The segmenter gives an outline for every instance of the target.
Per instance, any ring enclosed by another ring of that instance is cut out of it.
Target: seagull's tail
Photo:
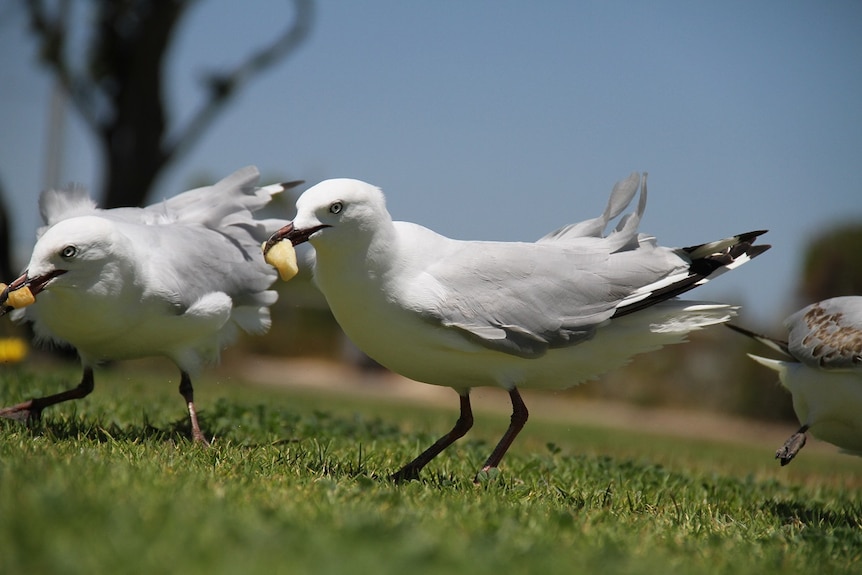
[[[751,359],[764,366],[777,372],[781,378],[788,370],[789,363],[785,361],[766,358],[752,354],[747,354]]]
[[[614,318],[652,306],[661,301],[676,297],[707,282],[724,273],[740,266],[768,250],[772,246],[764,244],[755,245],[755,240],[761,235],[765,234],[767,230],[758,230],[703,244],[682,248],[678,252],[691,261],[685,273],[674,275],[644,287],[622,301],[618,306]]]

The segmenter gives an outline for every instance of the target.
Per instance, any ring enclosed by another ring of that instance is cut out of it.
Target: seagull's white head
[[[96,216],[82,216],[61,221],[46,230],[36,243],[27,270],[16,282],[28,286],[34,294],[52,287],[78,289],[89,289],[121,273],[120,267],[128,265],[120,255],[128,241],[116,228],[113,222]]]
[[[358,180],[348,179],[331,179],[319,183],[302,194],[296,202],[297,214],[293,221],[273,234],[267,242],[265,252],[278,241],[289,240],[294,246],[308,241],[319,251],[330,245],[340,245],[361,244],[373,236],[375,232],[391,224],[391,218],[386,208],[384,195],[379,188]]]

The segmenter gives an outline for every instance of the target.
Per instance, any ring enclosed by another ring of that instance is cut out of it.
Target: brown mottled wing
[[[830,299],[810,305],[789,317],[785,323],[789,330],[788,344],[791,354],[804,364],[825,369],[862,369],[862,297],[849,296]]]

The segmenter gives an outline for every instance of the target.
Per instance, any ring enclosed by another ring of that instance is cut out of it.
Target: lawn
[[[862,549],[862,459],[813,448],[784,469],[771,460],[771,446],[753,437],[750,444],[708,441],[544,420],[536,411],[494,480],[475,486],[470,480],[506,424],[505,415],[478,411],[473,432],[428,466],[421,481],[396,486],[384,478],[450,427],[457,415],[455,395],[450,410],[304,390],[255,387],[208,374],[196,385],[202,428],[217,439],[209,450],[188,441],[186,418],[175,375],[137,370],[127,364],[96,372],[96,391],[85,400],[48,409],[41,424],[30,429],[13,422],[0,422],[0,573],[96,574],[101,573],[352,573],[545,573],[858,573]],[[79,375],[73,368],[0,368],[0,405],[65,388]]]

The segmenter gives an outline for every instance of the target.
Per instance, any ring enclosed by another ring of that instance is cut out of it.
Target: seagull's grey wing
[[[609,222],[618,216],[630,204],[640,185],[641,179],[637,173],[632,173],[629,177],[616,183],[609,198],[608,203],[602,215],[596,218],[576,223],[570,224],[552,232],[541,238],[538,242],[549,242],[584,237],[602,237],[603,233]],[[644,175],[643,186],[646,187],[646,175]]]
[[[862,368],[862,297],[850,296],[830,299],[810,305],[790,316],[785,323],[789,330],[788,342],[790,351],[794,357],[807,365],[830,369]]]
[[[179,305],[184,309],[208,292],[221,291],[232,297],[236,305],[269,305],[275,301],[274,291],[266,291],[276,278],[275,270],[263,261],[259,244],[287,222],[273,219],[257,220],[253,214],[286,188],[281,184],[256,187],[259,175],[257,168],[250,166],[235,172],[213,185],[194,189],[145,208],[121,208],[101,211],[100,215],[120,223],[138,246],[148,246],[142,257],[148,261],[154,290],[171,293],[171,298],[179,298]]]
[[[427,268],[423,277],[417,280],[417,286],[423,283],[438,294],[438,304],[426,314],[427,319],[462,331],[472,339],[490,348],[524,357],[538,357],[549,349],[573,345],[592,337],[597,327],[613,316],[619,303],[637,289],[683,269],[686,263],[673,251],[665,248],[611,253],[589,249],[579,250],[569,246],[480,242],[464,242],[463,246],[448,250],[446,256]]]
[[[146,208],[149,215],[157,218],[161,217],[169,220],[190,223],[198,223],[213,229],[251,219],[251,214],[263,207],[271,200],[272,196],[284,190],[284,186],[280,184],[258,187],[259,171],[253,165],[238,170],[212,185],[190,190]]]
[[[622,217],[613,232],[603,237],[605,225],[629,205],[641,182],[637,174],[616,185],[603,215],[598,218],[561,229],[533,244],[482,242],[450,243],[446,255],[426,270],[445,295],[440,306],[428,316],[446,326],[458,328],[488,347],[526,357],[538,357],[551,348],[572,345],[592,337],[597,327],[616,313],[618,307],[634,297],[634,302],[650,298],[651,291],[644,289],[663,280],[673,286],[678,278],[688,277],[689,259],[676,250],[657,246],[651,237],[639,235],[637,229],[646,206],[647,194],[645,177],[636,211]],[[665,300],[669,295],[650,299],[649,305]]]
[[[260,250],[260,243],[266,240],[274,231],[286,225],[287,221],[272,219],[261,220],[255,218],[254,214],[269,203],[273,197],[288,188],[302,182],[295,182],[258,187],[259,172],[255,166],[249,166],[236,171],[213,185],[190,190],[145,209],[145,222],[153,223],[199,224],[224,235],[236,244],[246,255],[247,259],[255,257]]]
[[[146,284],[145,292],[169,302],[181,313],[205,295],[214,292],[223,292],[232,298],[235,306],[268,306],[275,302],[276,294],[268,289],[276,279],[276,271],[264,262],[261,252],[242,249],[229,235],[200,226],[128,224],[123,230],[137,250],[135,256],[142,269],[141,277]]]

